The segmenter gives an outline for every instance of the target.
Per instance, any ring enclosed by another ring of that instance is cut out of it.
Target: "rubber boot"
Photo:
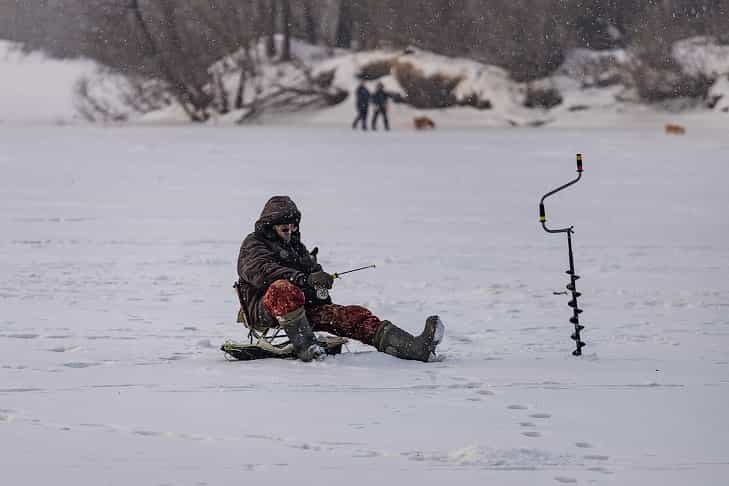
[[[315,335],[308,321],[303,307],[301,307],[283,316],[277,318],[279,323],[286,333],[293,346],[294,353],[301,361],[308,362],[325,355],[325,351],[319,345]]]
[[[383,321],[377,330],[372,344],[380,351],[402,359],[415,360],[426,362],[436,360],[435,348],[443,340],[445,329],[443,324],[438,316],[431,316],[426,319],[425,327],[421,335],[415,337],[407,332],[388,321]]]

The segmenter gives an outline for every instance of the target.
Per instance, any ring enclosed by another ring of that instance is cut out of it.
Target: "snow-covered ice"
[[[442,130],[430,133],[364,134],[343,129],[196,127],[3,127],[0,136],[0,457],[3,484],[154,485],[288,484],[318,477],[321,484],[535,484],[706,485],[723,483],[729,474],[729,244],[728,139],[725,130],[696,126],[676,138],[651,128]],[[302,235],[331,272],[375,262],[377,268],[338,280],[332,294],[337,303],[359,303],[413,332],[420,330],[427,315],[439,313],[447,327],[440,363],[403,362],[355,342],[340,356],[309,364],[293,361],[228,362],[217,348],[227,338],[243,340],[246,332],[233,322],[238,307],[232,291],[238,247],[269,195],[290,194],[303,212]],[[574,177],[574,153],[584,153],[584,180],[547,202],[549,225],[575,225],[575,254],[586,347],[582,358],[573,357],[565,295],[567,252],[564,236],[546,234],[537,221],[540,195]]]

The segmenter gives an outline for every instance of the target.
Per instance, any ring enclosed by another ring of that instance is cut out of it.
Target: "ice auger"
[[[582,155],[578,153],[576,156],[577,170],[578,175],[575,179],[545,194],[541,199],[539,207],[540,215],[540,221],[545,231],[549,233],[566,233],[567,237],[569,257],[569,268],[566,272],[570,277],[570,283],[566,286],[567,290],[571,292],[572,299],[567,304],[573,309],[573,315],[568,321],[574,325],[574,331],[570,337],[576,342],[576,349],[571,353],[575,356],[580,356],[582,353],[581,349],[586,345],[581,339],[580,333],[585,327],[579,323],[579,315],[584,311],[578,307],[577,299],[582,294],[576,290],[576,282],[580,277],[575,273],[572,240],[573,226],[559,229],[551,229],[546,226],[546,213],[544,204],[544,200],[548,197],[574,184],[580,180],[583,171],[582,160]]]

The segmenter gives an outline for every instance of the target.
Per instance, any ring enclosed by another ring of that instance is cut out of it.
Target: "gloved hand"
[[[318,263],[317,258],[318,253],[319,251],[318,247],[314,247],[314,249],[310,252],[309,253],[308,258],[310,261],[311,268],[312,268],[316,267]]]
[[[321,287],[328,289],[332,289],[334,279],[332,275],[327,273],[323,271],[318,271],[309,275],[307,279],[307,284],[314,288]]]

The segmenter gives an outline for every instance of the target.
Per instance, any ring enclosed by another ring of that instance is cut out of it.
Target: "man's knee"
[[[305,296],[301,289],[287,280],[280,279],[274,282],[270,285],[263,297],[263,303],[266,309],[275,317],[280,317],[290,313],[299,308],[303,307],[305,302]]]

